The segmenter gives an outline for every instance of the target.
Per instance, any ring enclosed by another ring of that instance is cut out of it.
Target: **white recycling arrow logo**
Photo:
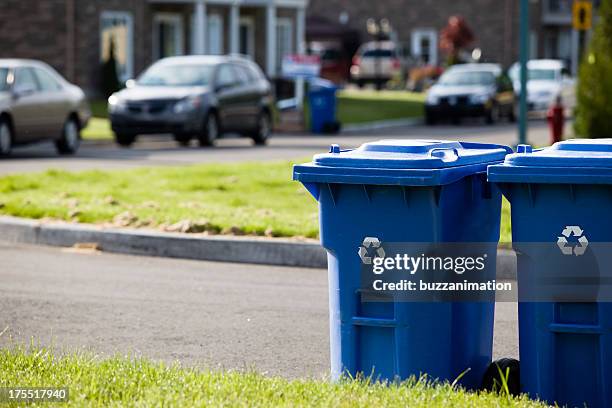
[[[361,246],[359,247],[358,254],[364,264],[372,264],[372,258],[369,254],[369,249],[372,248],[375,254],[375,258],[385,258],[385,252],[383,248],[379,239],[375,237],[366,237],[363,242]]]
[[[562,232],[562,236],[558,236],[557,244],[561,251],[565,255],[570,255],[580,256],[584,254],[588,248],[589,242],[584,233],[583,229],[578,226],[566,226]],[[571,237],[577,238],[578,243],[575,245],[570,245],[567,239]]]

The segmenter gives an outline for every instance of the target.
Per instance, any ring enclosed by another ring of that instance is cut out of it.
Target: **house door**
[[[255,57],[255,26],[254,21],[252,17],[240,17],[239,34],[239,50],[240,54],[250,56],[254,61]]]
[[[412,53],[415,58],[424,64],[429,65],[436,65],[438,62],[438,51],[437,34],[436,30],[430,29],[417,29],[412,32],[411,44],[412,46]]]
[[[209,14],[207,21],[207,53],[214,55],[220,55],[224,53],[223,40],[223,21],[222,17],[218,14]]]
[[[154,16],[153,33],[153,56],[154,60],[183,54],[183,26],[180,14],[166,13],[159,13]]]

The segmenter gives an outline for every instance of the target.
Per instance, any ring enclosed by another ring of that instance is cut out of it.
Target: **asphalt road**
[[[300,377],[326,378],[329,365],[328,349],[327,278],[324,270],[218,263],[81,252],[0,243],[0,334],[0,347],[13,343],[34,341],[66,351],[87,350],[105,356],[117,353],[168,361],[178,361],[190,366],[217,369],[253,369],[269,375],[279,375],[291,378]],[[517,357],[517,316],[515,303],[497,304],[494,356]]]
[[[111,142],[84,142],[77,155],[70,157],[57,155],[51,143],[43,143],[15,149],[10,157],[0,159],[0,174],[30,171],[37,171],[53,168],[76,170],[97,168],[106,169],[159,165],[179,165],[216,162],[303,159],[310,157],[314,154],[328,151],[330,144],[337,143],[343,148],[357,147],[364,142],[386,138],[411,138],[444,139],[498,143],[512,145],[516,144],[516,125],[507,123],[502,123],[492,126],[473,121],[458,126],[444,125],[430,127],[424,126],[407,126],[384,130],[355,132],[329,136],[276,134],[270,141],[269,145],[264,147],[254,147],[249,139],[231,138],[220,140],[217,147],[205,149],[199,148],[194,143],[192,147],[184,148],[178,147],[169,136],[156,136],[142,137],[131,149],[121,149]],[[529,142],[535,145],[547,144],[548,130],[544,121],[530,121]]]

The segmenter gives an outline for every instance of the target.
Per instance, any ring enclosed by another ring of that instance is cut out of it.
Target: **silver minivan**
[[[74,154],[80,145],[80,132],[86,125],[91,116],[91,112],[83,91],[78,87],[68,82],[50,66],[40,61],[16,59],[0,59],[0,156],[9,154],[13,146],[48,140],[54,141],[57,151],[61,154]]]

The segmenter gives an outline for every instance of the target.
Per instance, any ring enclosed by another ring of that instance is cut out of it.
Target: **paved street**
[[[57,349],[93,351],[102,355],[124,353],[209,368],[239,369],[252,368],[270,375],[325,377],[329,367],[326,272],[322,270],[216,263],[95,253],[79,253],[71,250],[0,243],[0,331],[9,327],[0,338],[0,347],[12,341],[28,343],[31,338],[44,344],[53,344]],[[516,304],[498,304],[496,319],[495,356],[517,356]]]
[[[338,143],[343,148],[355,147],[365,142],[385,138],[427,138],[448,139],[508,144],[516,144],[516,125],[507,123],[490,126],[474,121],[466,122],[460,126],[442,125],[432,127],[422,126],[399,127],[391,129],[327,136],[307,135],[275,135],[267,147],[254,147],[249,139],[231,138],[220,140],[217,147],[210,149],[202,149],[195,146],[188,148],[181,148],[168,136],[154,137],[142,137],[132,149],[121,149],[111,142],[85,142],[75,157],[59,157],[50,143],[39,144],[15,149],[10,157],[0,159],[0,174],[58,168],[74,170],[98,168],[103,169],[158,165],[173,165],[233,161],[248,161],[294,159],[308,158],[314,154],[327,151],[331,143]],[[536,146],[546,144],[548,137],[548,130],[544,121],[530,121],[529,141]]]

